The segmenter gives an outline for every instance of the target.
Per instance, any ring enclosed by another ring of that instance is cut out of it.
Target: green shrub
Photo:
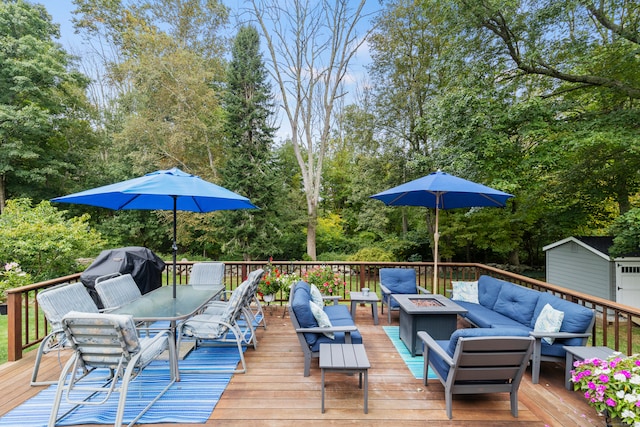
[[[353,255],[349,256],[348,261],[356,261],[379,262],[391,262],[395,261],[392,253],[381,248],[377,247],[368,247],[361,249]]]

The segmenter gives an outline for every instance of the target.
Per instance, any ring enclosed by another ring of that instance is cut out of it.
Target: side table
[[[370,364],[363,344],[320,344],[319,366],[321,369],[321,390],[322,395],[321,404],[321,412],[325,412],[324,406],[325,400],[325,372],[333,371],[350,374],[359,373],[359,388],[363,388],[363,375],[364,377],[364,413],[368,414],[368,371]]]
[[[593,347],[587,346],[563,346],[564,350],[566,351],[565,372],[565,386],[568,390],[572,390],[571,381],[571,371],[573,367],[573,363],[576,361],[596,358],[605,359],[612,355],[615,351],[605,346],[597,346]]]
[[[374,325],[378,325],[378,314],[377,303],[379,302],[379,298],[376,293],[370,292],[366,295],[362,292],[350,292],[351,308],[351,315],[355,322],[356,306],[360,303],[367,304],[371,304],[372,313],[374,321]]]

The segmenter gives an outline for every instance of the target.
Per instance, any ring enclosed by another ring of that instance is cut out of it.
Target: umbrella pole
[[[434,263],[433,286],[433,293],[438,295],[438,259],[439,233],[438,229],[439,221],[439,205],[440,193],[437,193],[436,196],[435,221],[434,244]]]
[[[176,240],[177,230],[177,196],[173,196],[173,243],[172,247],[173,255],[173,298],[176,299],[176,278],[177,256],[177,244]]]

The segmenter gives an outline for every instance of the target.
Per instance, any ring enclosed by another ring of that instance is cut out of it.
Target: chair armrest
[[[324,296],[322,297],[324,301],[329,301],[327,300],[333,301],[333,305],[338,305],[338,301],[342,299],[342,297],[337,295],[333,296]]]
[[[547,337],[558,339],[581,338],[590,337],[592,333],[580,333],[558,332],[542,332],[530,331],[528,334],[538,340]]]
[[[453,366],[454,363],[452,357],[439,345],[437,343],[427,332],[423,331],[418,331],[417,335],[423,342],[425,344],[429,351],[432,351],[442,358],[442,360],[450,366]]]
[[[425,288],[420,286],[416,286],[417,290],[418,288],[419,293],[427,294],[431,294],[432,293]]]
[[[381,283],[380,284],[380,288],[382,293],[385,294],[391,294],[391,291],[385,286]]]
[[[334,332],[343,332],[348,333],[358,331],[358,328],[355,326],[333,326],[331,327],[322,327],[300,328],[296,328],[296,332],[303,333],[313,333]]]

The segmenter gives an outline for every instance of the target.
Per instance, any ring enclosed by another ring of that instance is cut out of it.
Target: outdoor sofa
[[[288,310],[304,355],[304,377],[310,376],[310,369],[311,359],[319,357],[320,344],[325,343],[344,344],[342,343],[362,344],[362,337],[357,328],[347,306],[338,304],[338,297],[324,297],[320,295],[320,300],[318,300],[319,291],[313,292],[310,285],[304,281],[300,281],[291,288]],[[333,299],[333,304],[325,306],[322,299]],[[320,310],[312,308],[312,304],[318,306],[319,301],[322,305]],[[311,292],[315,294],[315,303]]]
[[[560,298],[548,292],[541,292],[488,276],[482,275],[477,282],[453,282],[452,300],[468,311],[462,316],[479,328],[496,328],[507,329],[512,332],[517,331],[527,334],[535,339],[531,357],[532,375],[532,383],[537,384],[539,380],[540,361],[565,362],[566,353],[563,346],[585,346],[595,323],[595,314],[593,310],[578,304]]]

